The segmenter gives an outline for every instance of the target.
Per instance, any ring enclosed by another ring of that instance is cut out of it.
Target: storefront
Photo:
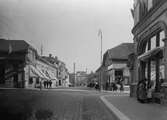
[[[142,91],[139,91],[141,87],[139,87],[141,83],[144,85],[143,89],[145,96],[146,94],[145,98],[149,97],[149,93],[151,87],[152,98],[157,98],[162,100],[163,101],[162,99],[167,99],[167,38],[167,15],[166,17],[167,11],[167,1],[165,0],[135,0],[134,3],[134,7],[132,11],[132,15],[134,20],[134,26],[132,30],[134,37],[135,50],[133,55],[130,56],[130,61],[134,65],[130,64],[131,72],[131,88],[130,94],[132,97],[136,97],[138,98],[142,93]]]
[[[166,58],[165,53],[165,46],[164,42],[165,36],[165,31],[161,29],[160,29],[155,32],[152,32],[155,34],[150,34],[148,38],[147,36],[147,39],[143,40],[139,43],[140,45],[138,48],[138,53],[140,53],[137,58],[138,64],[137,63],[138,73],[138,77],[137,94],[137,98],[140,98],[141,94],[144,92],[140,91],[140,84],[142,80],[145,84],[145,89],[142,90],[144,91],[146,96],[141,99],[148,98],[148,93],[150,89],[152,89],[151,92],[152,96],[150,97],[154,98],[158,98],[160,100],[162,96],[164,96],[165,93],[163,85],[165,81],[165,68],[166,70],[165,63]]]

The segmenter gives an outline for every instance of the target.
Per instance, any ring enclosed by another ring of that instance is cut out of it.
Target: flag
[[[9,44],[9,48],[8,53],[11,54],[12,52],[12,46],[13,45]]]

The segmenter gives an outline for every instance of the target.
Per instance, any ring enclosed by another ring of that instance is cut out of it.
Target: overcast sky
[[[133,5],[133,0],[0,0],[0,36],[5,38],[12,39],[20,39],[28,41],[32,45],[40,52],[40,47],[42,43],[44,50],[44,55],[51,53],[66,63],[66,65],[70,72],[74,71],[73,70],[73,63],[76,62],[76,70],[86,70],[86,67],[90,72],[91,70],[95,71],[100,65],[100,39],[98,36],[98,31],[101,27],[103,34],[103,53],[108,49],[109,49],[124,42],[133,42],[133,37],[131,33],[131,30],[133,26],[133,20],[130,11]]]

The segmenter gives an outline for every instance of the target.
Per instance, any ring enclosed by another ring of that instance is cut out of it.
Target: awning
[[[41,77],[48,80],[51,79],[47,76],[46,75],[42,70],[42,68],[41,70],[38,66],[37,69],[37,70],[41,73],[43,77]]]
[[[127,67],[127,64],[121,63],[119,64],[111,64],[110,67],[109,65],[107,69],[109,70],[116,69],[123,69]]]
[[[44,76],[40,73],[38,69],[37,69],[32,65],[30,65],[30,76],[33,77],[37,77],[44,78]]]
[[[56,76],[52,71],[48,70],[42,70],[42,68],[38,67],[37,68],[37,69],[42,75],[44,79],[51,80],[58,80]]]
[[[50,78],[53,80],[58,80],[56,76],[53,72],[49,72]]]
[[[145,61],[154,56],[161,52],[163,52],[163,47],[158,47],[156,48],[151,50],[139,56],[138,57],[139,60],[144,61]]]

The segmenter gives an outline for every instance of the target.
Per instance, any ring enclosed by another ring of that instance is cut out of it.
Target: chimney
[[[59,57],[55,56],[55,60],[58,60],[58,58]]]

